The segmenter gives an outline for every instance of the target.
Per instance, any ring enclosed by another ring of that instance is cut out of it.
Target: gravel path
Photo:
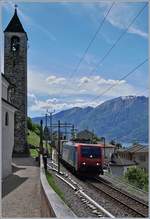
[[[2,216],[5,217],[41,217],[41,205],[40,184],[40,170],[35,161],[31,158],[14,158],[13,160],[14,166],[13,170],[13,174],[8,177],[3,181],[2,186]]]

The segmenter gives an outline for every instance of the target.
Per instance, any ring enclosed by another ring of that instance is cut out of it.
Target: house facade
[[[11,174],[12,169],[11,168],[12,159],[12,155],[14,144],[14,117],[15,113],[17,110],[15,106],[10,102],[9,93],[10,93],[10,89],[14,89],[12,88],[10,83],[3,74],[1,74],[2,88],[2,178],[4,178]]]

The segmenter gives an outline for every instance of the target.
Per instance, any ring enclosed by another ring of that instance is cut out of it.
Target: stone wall
[[[27,142],[26,135],[27,137],[27,38],[25,33],[19,33],[5,32],[4,47],[4,73],[7,78],[11,81],[11,83],[15,85],[15,90],[11,97],[12,103],[13,104],[19,109],[15,114],[15,125],[14,136],[15,140],[14,148],[14,152],[19,153],[24,153],[26,152]],[[19,45],[19,50],[16,52],[11,51],[11,39],[13,36],[17,36],[20,40]]]

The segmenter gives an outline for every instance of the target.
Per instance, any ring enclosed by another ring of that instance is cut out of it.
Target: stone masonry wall
[[[27,138],[26,140],[27,133],[27,38],[25,33],[19,33],[5,32],[4,47],[4,73],[6,76],[11,82],[11,83],[15,85],[15,91],[11,98],[12,102],[18,109],[19,110],[15,113],[15,117],[14,144],[14,152],[21,153],[25,153],[27,145]],[[20,43],[19,50],[18,50],[15,55],[11,49],[11,40],[12,36],[16,36],[20,38]]]

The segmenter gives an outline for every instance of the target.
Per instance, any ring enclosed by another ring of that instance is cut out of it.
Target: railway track
[[[64,172],[60,172],[60,174],[57,173],[57,169],[52,166],[58,167],[56,166],[58,165],[54,163],[48,162],[48,169],[56,172],[55,176],[57,177],[73,190],[74,190],[75,194],[79,197],[80,201],[84,203],[93,213],[97,215],[97,217],[104,217],[115,218],[115,216],[114,216],[99,204],[95,201],[89,196],[86,194],[81,186]]]
[[[103,193],[104,194],[103,196],[108,202],[107,201],[107,206],[103,205],[106,210],[107,208],[109,212],[112,212],[112,214],[117,216],[121,214],[125,216],[126,217],[140,217],[138,218],[144,217],[148,217],[148,204],[145,202],[141,200],[138,200],[138,198],[132,196],[132,195],[115,187],[106,180],[102,179],[99,177],[100,178],[96,178],[91,181],[91,179],[89,180],[85,180],[85,183],[91,187],[93,190],[93,187],[98,195],[98,191],[102,194],[100,195],[99,196],[100,198]],[[116,209],[115,211],[111,211],[109,207],[109,204],[110,206],[112,202],[113,209],[116,205]],[[82,188],[76,190],[80,189],[83,190],[84,186],[82,184]],[[99,203],[98,199],[97,198],[97,203]],[[56,167],[57,169],[57,165],[55,163]],[[74,184],[75,183],[71,181],[71,183],[73,183]],[[75,185],[77,186],[77,182]],[[93,196],[92,194],[91,198]]]
[[[132,216],[137,217],[148,217],[148,204],[145,203],[120,190],[113,186],[109,184],[105,181],[99,178],[95,178],[94,181],[88,181],[88,184],[95,188],[96,190],[101,192],[103,193],[112,199],[119,203],[119,205],[124,206],[129,212]]]

